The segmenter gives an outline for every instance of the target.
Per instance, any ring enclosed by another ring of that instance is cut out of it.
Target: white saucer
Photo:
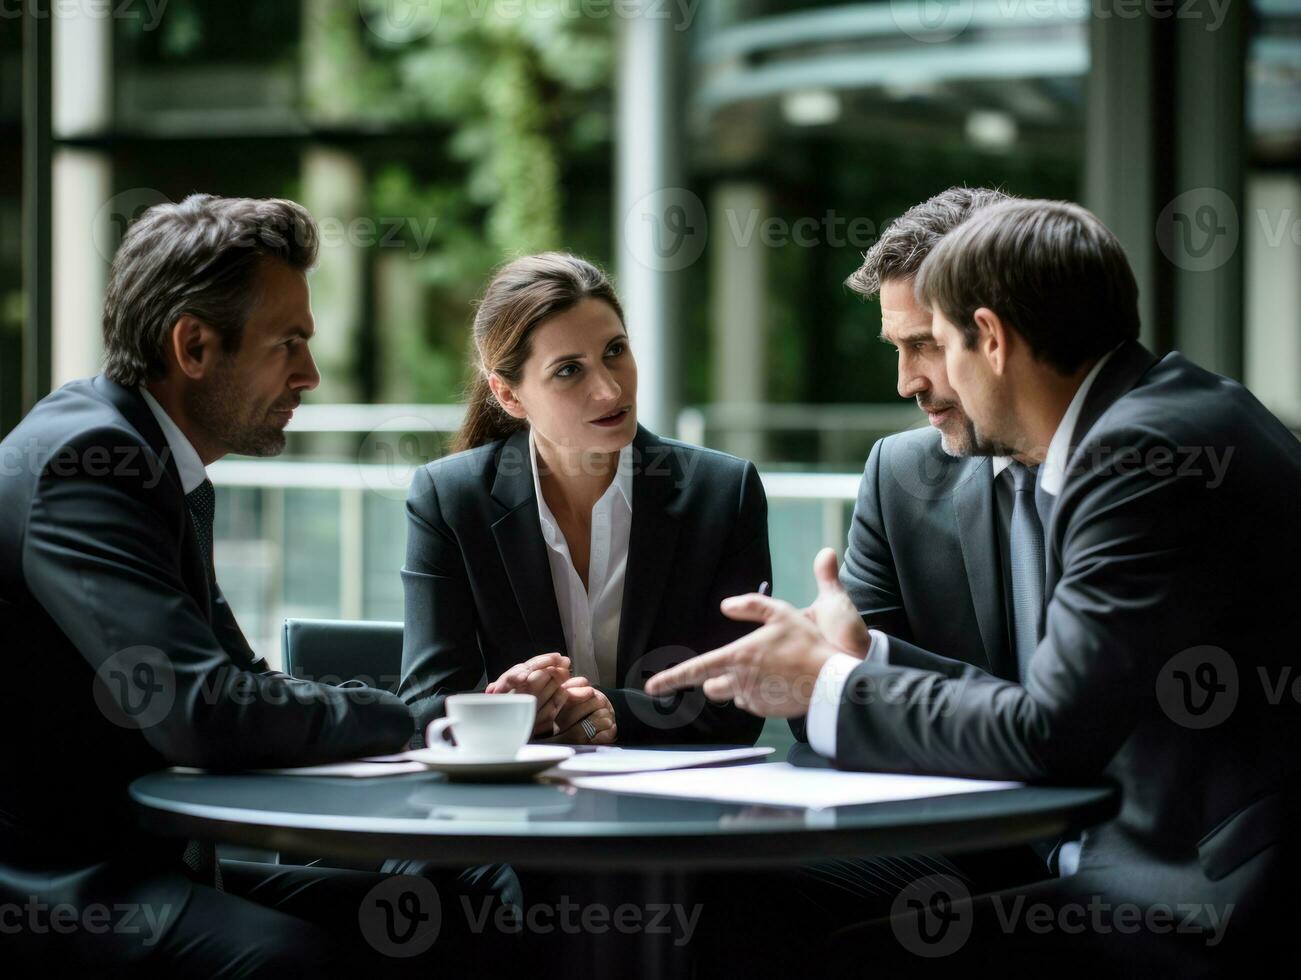
[[[511,781],[526,779],[571,757],[575,753],[571,747],[551,745],[525,745],[512,757],[492,759],[464,757],[457,749],[427,748],[413,751],[407,754],[413,761],[418,761],[447,776],[451,780],[488,782]]]

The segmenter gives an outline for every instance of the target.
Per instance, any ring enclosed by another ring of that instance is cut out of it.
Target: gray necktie
[[[1010,528],[1010,542],[1012,578],[1013,634],[1020,680],[1024,683],[1028,675],[1028,666],[1038,642],[1039,618],[1042,610],[1045,572],[1043,530],[1035,498],[1036,471],[1014,460],[1008,466],[1014,481],[1014,498]]]

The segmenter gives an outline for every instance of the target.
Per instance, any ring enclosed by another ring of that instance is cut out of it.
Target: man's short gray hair
[[[993,188],[952,187],[923,202],[915,205],[888,225],[880,237],[865,254],[863,264],[846,281],[845,286],[867,298],[876,295],[885,281],[912,279],[927,256],[945,234],[957,227],[978,210],[1011,199],[1008,194]]]
[[[232,198],[195,194],[178,203],[153,206],[129,229],[113,261],[106,292],[103,322],[106,376],[126,386],[135,387],[165,375],[167,339],[179,317],[188,314],[220,331],[224,351],[237,350],[244,323],[257,298],[255,286],[258,264],[266,257],[278,259],[303,272],[315,264],[320,240],[316,223],[303,207],[289,200]]]

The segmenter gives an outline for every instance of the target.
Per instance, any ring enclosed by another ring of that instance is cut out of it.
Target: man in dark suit
[[[55,972],[185,975],[332,974],[368,954],[357,926],[362,900],[382,877],[333,869],[295,869],[216,861],[212,848],[142,832],[132,814],[127,789],[136,776],[172,765],[235,769],[319,764],[400,749],[414,732],[409,710],[397,697],[377,690],[316,685],[274,672],[250,649],[216,582],[212,557],[213,489],[203,468],[230,451],[261,457],[279,452],[293,407],[320,379],[307,345],[314,331],[305,275],[318,249],[312,217],[294,203],[196,197],[152,209],[130,229],[114,261],[105,300],[106,373],[66,385],[43,400],[0,444],[0,630],[11,654],[10,676],[0,697],[0,895],[6,952]],[[134,908],[132,928],[113,918]],[[66,928],[69,907],[83,927]],[[62,922],[45,921],[60,907]]]
[[[1116,781],[1123,797],[1118,817],[1088,832],[1066,876],[1004,896],[948,903],[944,921],[965,916],[972,933],[942,964],[1012,953],[1038,968],[1066,974],[1107,960],[1134,969],[1212,973],[1280,938],[1284,895],[1297,864],[1290,831],[1298,815],[1298,762],[1289,745],[1301,732],[1301,713],[1277,681],[1290,672],[1296,635],[1295,576],[1286,565],[1301,546],[1301,519],[1293,501],[1301,482],[1301,445],[1247,390],[1171,354],[1159,360],[1138,343],[1137,287],[1115,236],[1083,208],[1058,202],[1015,201],[986,208],[944,239],[918,271],[918,297],[933,310],[934,339],[944,348],[947,372],[984,451],[1021,454],[1041,462],[1037,483],[1017,486],[1013,535],[1042,534],[1047,576],[1038,581],[1014,571],[1014,632],[1029,626],[1038,638],[1018,684],[875,630],[862,660],[839,651],[808,617],[763,597],[739,597],[730,605],[737,618],[766,622],[756,633],[647,682],[653,693],[702,682],[711,697],[734,697],[757,713],[780,716],[809,711],[811,744],[840,767],[1031,780]],[[893,931],[922,939],[935,933],[933,903]]]

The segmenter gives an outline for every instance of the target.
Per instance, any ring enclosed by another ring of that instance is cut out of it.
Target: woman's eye
[[[557,371],[555,376],[559,378],[566,378],[571,377],[577,372],[578,368],[576,364],[570,363],[564,365]]]
[[[625,349],[625,345],[622,343],[613,343],[607,350],[607,356],[617,356],[623,353]]]

